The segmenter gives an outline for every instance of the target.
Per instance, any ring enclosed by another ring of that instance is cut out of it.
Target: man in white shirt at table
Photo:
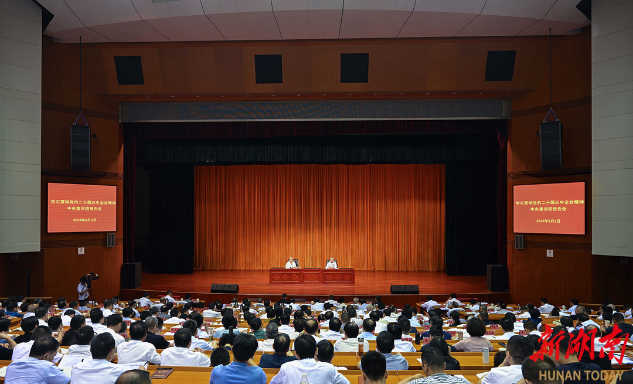
[[[328,331],[322,333],[321,336],[326,339],[329,340],[338,340],[342,339],[342,335],[340,331],[342,324],[341,320],[337,318],[332,318],[329,322],[329,327]]]
[[[285,266],[286,269],[297,269],[299,268],[298,261],[294,260],[295,259],[291,256],[288,260]]]
[[[424,308],[428,311],[436,307],[441,305],[433,299],[431,295],[427,295],[427,301],[420,306]]]
[[[358,352],[359,348],[359,342],[358,338],[359,332],[359,327],[354,323],[347,323],[344,329],[344,332],[347,338],[347,339],[338,340],[334,346],[334,352]],[[364,340],[363,345],[363,351],[368,353],[369,349],[369,344],[367,340]]]
[[[161,356],[158,354],[154,345],[150,343],[144,342],[147,336],[148,327],[146,323],[142,321],[136,321],[130,325],[130,336],[131,340],[123,343],[119,344],[117,348],[118,364],[131,364],[144,365],[150,362],[156,365],[161,365]]]
[[[337,371],[335,367],[331,364],[316,361],[315,357],[317,353],[317,343],[315,339],[309,335],[301,334],[294,343],[295,349],[295,355],[298,360],[287,362],[282,365],[278,374],[271,379],[270,384],[295,384],[300,382],[304,373],[307,375],[308,382],[313,383],[326,384],[330,383],[335,384],[350,384],[349,380]]]
[[[50,336],[52,337],[52,331],[50,327],[46,326],[37,326],[33,331],[31,336],[31,340],[28,342],[19,343],[14,347],[11,360],[15,362],[16,361],[21,361],[25,360],[29,358],[32,347],[37,339]],[[54,357],[52,361],[54,363],[59,362],[63,356],[59,352]],[[62,337],[58,335],[57,342],[61,341]]]
[[[532,342],[525,337],[516,335],[508,340],[506,352],[506,357],[503,363],[499,367],[494,368],[479,381],[480,384],[496,384],[515,383],[523,378],[521,369],[523,361],[533,354],[534,350],[534,346]]]
[[[330,257],[326,264],[325,270],[326,269],[338,269],[337,261],[332,257]]]
[[[544,297],[540,299],[541,303],[541,306],[537,309],[542,313],[551,313],[552,311],[555,307],[552,305],[548,303],[548,299]]]
[[[112,336],[115,341],[115,347],[118,347],[121,343],[125,342],[125,339],[117,333],[121,330],[123,320],[121,314],[114,314],[107,317],[106,321],[107,327],[104,331],[104,333],[108,333],[112,335]]]
[[[166,302],[177,303],[177,302],[173,297],[172,299],[172,294],[173,294],[171,290],[169,290],[166,292],[166,296],[164,296]]]
[[[115,341],[111,334],[107,333],[103,333],[95,336],[91,342],[90,349],[92,356],[92,360],[86,360],[76,365],[71,372],[71,384],[92,384],[96,383],[103,384],[114,384],[121,374],[136,367],[131,366],[121,365],[110,363],[116,354]],[[144,369],[142,366],[138,369]]]
[[[30,383],[66,384],[70,383],[70,377],[56,366],[52,362],[56,355],[60,343],[51,336],[45,336],[35,340],[30,352],[28,358],[17,362],[13,362],[7,367],[5,380],[5,384]]]
[[[499,324],[503,330],[504,334],[494,338],[501,340],[508,340],[512,337],[516,335],[514,332],[514,322],[511,318],[507,317],[505,317],[499,320]]]
[[[150,299],[150,294],[149,292],[145,292],[142,298],[141,297],[138,301],[140,307],[148,307],[152,306],[153,303],[152,302]]]
[[[190,350],[192,335],[191,330],[187,328],[181,328],[174,335],[174,341],[175,347],[168,348],[163,351],[161,355],[161,364],[164,366],[185,366],[206,367],[210,367],[210,358],[205,355],[200,349]]]

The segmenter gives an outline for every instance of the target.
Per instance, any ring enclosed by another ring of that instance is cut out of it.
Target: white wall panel
[[[633,0],[594,0],[592,4],[592,193],[592,245],[594,254],[633,257],[633,184]]]
[[[41,10],[33,2],[18,0],[2,0],[0,4],[0,253],[40,251],[41,144],[41,73],[42,37]]]

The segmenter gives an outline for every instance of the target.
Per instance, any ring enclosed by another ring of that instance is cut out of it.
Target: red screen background
[[[513,205],[513,217],[514,233],[521,233],[568,234],[585,235],[585,182],[568,183],[520,185],[515,185],[513,189],[514,200]]]
[[[77,232],[116,232],[116,196],[117,186],[95,185],[48,183],[48,233]]]

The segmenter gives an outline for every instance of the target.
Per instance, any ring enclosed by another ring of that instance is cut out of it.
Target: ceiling
[[[591,23],[576,7],[580,0],[37,0],[54,15],[44,33],[63,42],[76,43],[81,35],[84,43],[191,41],[329,39],[511,36],[547,35],[550,27],[555,35],[569,34]]]

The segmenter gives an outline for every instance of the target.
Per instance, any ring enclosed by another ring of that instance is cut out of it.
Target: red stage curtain
[[[354,268],[358,270],[436,271],[445,269],[445,165],[398,164],[343,165],[290,164],[276,165],[199,166],[195,170],[195,253],[194,268],[217,270],[229,269],[240,270],[284,267],[288,256],[298,258],[303,268],[324,268],[327,257],[334,256],[342,268]]]

